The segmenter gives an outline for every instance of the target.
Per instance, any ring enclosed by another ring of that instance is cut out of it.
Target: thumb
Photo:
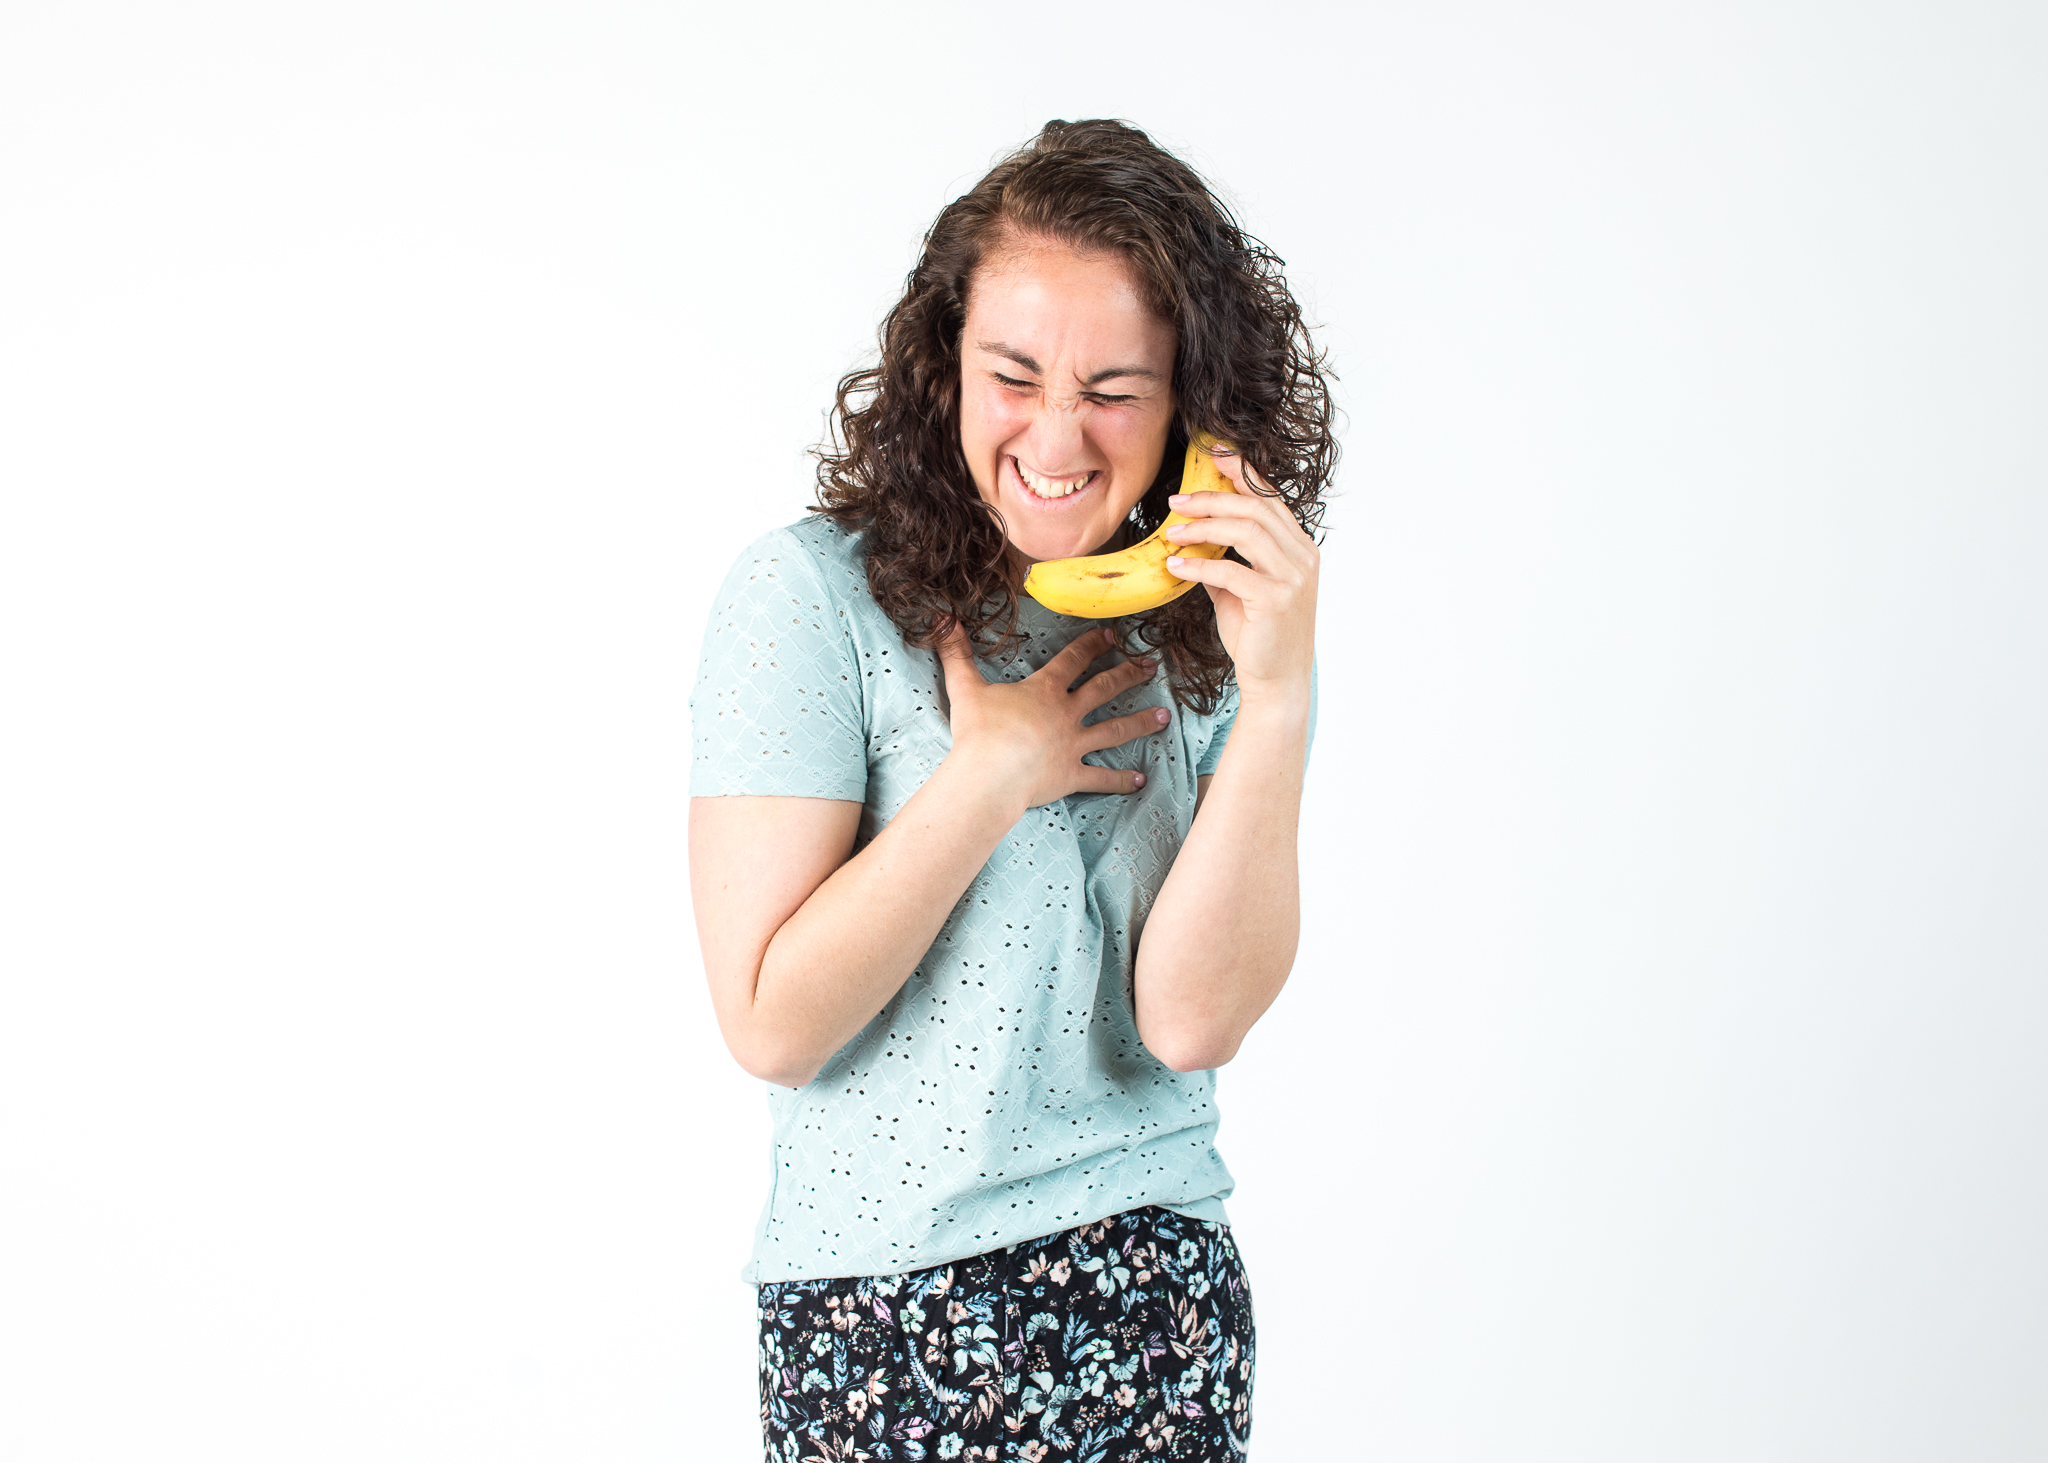
[[[1216,467],[1234,486],[1237,492],[1246,493],[1252,490],[1247,480],[1244,458],[1233,450],[1218,443],[1211,452]]]
[[[975,662],[970,642],[964,630],[956,622],[938,642],[937,650],[949,700],[958,700],[961,695],[986,685],[986,681]]]

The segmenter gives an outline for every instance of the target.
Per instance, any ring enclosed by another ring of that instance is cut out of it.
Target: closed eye
[[[1092,393],[1084,393],[1087,399],[1100,405],[1117,406],[1136,401],[1137,397],[1127,394]],[[1006,388],[1022,390],[1038,390],[1038,383],[1006,376],[998,372],[990,372],[992,379]]]

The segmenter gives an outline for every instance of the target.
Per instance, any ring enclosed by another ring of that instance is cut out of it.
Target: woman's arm
[[[1194,823],[1149,915],[1137,950],[1134,990],[1138,1030],[1149,1051],[1180,1072],[1218,1067],[1233,1057],[1247,1032],[1277,996],[1291,969],[1299,934],[1297,837],[1308,732],[1319,550],[1280,500],[1248,492],[1175,497],[1173,507],[1196,520],[1168,531],[1178,542],[1229,544],[1249,562],[1172,558],[1175,573],[1204,582],[1216,606],[1219,633],[1234,662],[1240,705],[1215,775],[1202,781]],[[1219,467],[1243,484],[1243,467],[1235,457],[1219,457]]]
[[[707,972],[722,1032],[740,1066],[764,1080],[791,1087],[807,1084],[830,1056],[881,1010],[926,952],[950,911],[1022,810],[1006,807],[991,787],[974,779],[965,764],[950,757],[861,855],[850,858],[862,805],[838,800],[754,796],[692,799],[690,828],[691,890]]]
[[[985,682],[958,631],[941,648],[955,745],[928,781],[865,849],[850,858],[862,805],[842,800],[753,796],[692,799],[690,837],[692,897],[714,1004],[726,1043],[745,1070],[777,1085],[802,1086],[887,1004],[929,949],[955,904],[1025,810],[1076,792],[1128,792],[1143,784],[1142,774],[1089,766],[1080,757],[1160,730],[1156,712],[1148,711],[1083,727],[1082,718],[1150,674],[1150,661],[1125,661],[1068,690],[1111,642],[1105,631],[1090,631],[1020,683]]]

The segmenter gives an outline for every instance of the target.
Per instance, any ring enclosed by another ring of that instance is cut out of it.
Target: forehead
[[[968,344],[994,335],[1013,345],[1030,345],[1049,353],[1142,355],[1155,365],[1171,360],[1175,343],[1174,328],[1150,309],[1140,276],[1122,257],[1106,253],[1084,253],[1050,240],[1011,241],[988,257],[970,280],[966,314]]]

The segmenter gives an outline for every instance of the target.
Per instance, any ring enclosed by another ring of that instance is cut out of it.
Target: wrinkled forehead
[[[1082,251],[1057,241],[1030,238],[1006,241],[1006,247],[986,258],[971,280],[962,333],[963,351],[995,339],[1051,364],[1049,357],[1091,358],[1100,355],[1141,360],[1163,373],[1170,369],[1177,343],[1174,328],[1151,307],[1142,277],[1126,258],[1109,251]]]
[[[1026,275],[1071,277],[1083,272],[1116,277],[1137,300],[1158,312],[1151,299],[1150,283],[1138,262],[1114,248],[1079,246],[1046,234],[1025,231],[1007,223],[1001,225],[980,256],[980,260],[967,281],[967,305],[970,310],[985,284]],[[1159,316],[1170,325],[1169,317]]]

